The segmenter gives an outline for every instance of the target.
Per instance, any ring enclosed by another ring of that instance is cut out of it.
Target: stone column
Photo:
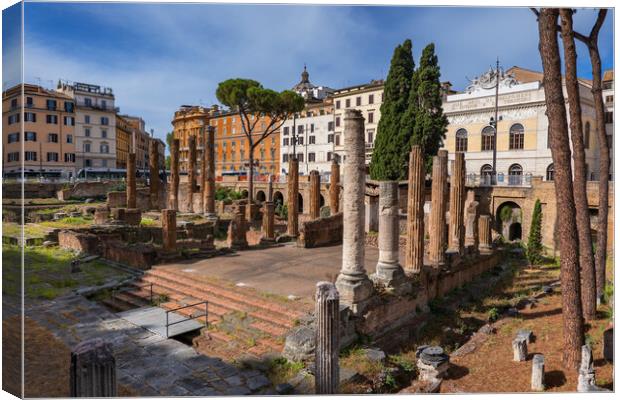
[[[172,210],[178,211],[178,203],[179,177],[179,151],[180,143],[179,139],[173,139],[170,151],[171,159],[171,169],[170,186],[168,204],[168,208]]]
[[[205,159],[207,150],[206,147],[206,143],[207,139],[204,126],[201,130],[202,151],[201,153],[197,152],[198,163],[200,167],[200,175],[197,181],[200,183],[199,204],[199,210],[204,216],[205,212],[205,194],[206,172],[206,166]]]
[[[405,273],[409,274],[418,273],[421,271],[424,261],[424,228],[425,176],[424,157],[421,147],[416,145],[412,149],[410,153],[408,189],[407,218],[407,240],[405,258]]]
[[[127,180],[126,194],[127,202],[126,204],[127,208],[136,209],[136,155],[134,151],[128,155],[127,169],[126,174]]]
[[[248,244],[246,236],[246,206],[243,204],[239,204],[237,210],[235,210],[233,217],[229,224],[227,241],[230,248],[235,249],[244,249],[248,247]]]
[[[544,374],[544,356],[541,354],[537,354],[533,356],[532,368],[531,383],[531,389],[535,391],[544,391],[545,387]]]
[[[449,236],[449,250],[456,251],[462,255],[464,252],[464,239],[465,235],[464,228],[464,220],[465,186],[465,160],[463,152],[456,152],[452,172],[450,190],[450,213]]]
[[[203,160],[203,165],[205,165],[205,171],[203,184],[204,188],[203,197],[204,213],[206,217],[211,218],[216,217],[215,206],[215,176],[214,131],[214,127],[208,126],[204,145]]]
[[[491,222],[491,218],[490,215],[481,215],[479,218],[478,228],[479,238],[479,250],[482,252],[488,252],[492,250]]]
[[[79,343],[71,352],[70,375],[70,396],[82,398],[85,397],[117,397],[116,367],[115,360],[111,347],[100,338],[96,338]]]
[[[359,315],[363,312],[373,292],[373,285],[366,274],[364,266],[365,257],[364,240],[364,226],[365,161],[365,149],[364,120],[359,110],[347,109],[344,115],[344,144],[346,155],[344,167],[343,224],[343,246],[342,267],[336,282],[336,286],[343,303],[349,306],[353,314]]]
[[[271,173],[268,177],[268,188],[267,201],[269,202],[273,202],[273,176]]]
[[[381,181],[379,184],[380,191],[379,200],[379,232],[378,236],[379,258],[376,268],[376,272],[372,279],[389,290],[392,291],[402,288],[404,281],[404,272],[399,263],[399,226],[398,203],[398,181]]]
[[[292,156],[289,161],[288,190],[288,214],[287,235],[294,237],[298,236],[298,206],[299,178],[298,173],[299,163],[295,156]]]
[[[194,212],[194,206],[193,195],[196,189],[196,161],[197,157],[196,150],[196,136],[190,135],[188,138],[189,151],[188,172],[188,191],[187,195],[188,203],[188,208],[189,212]]]
[[[310,200],[309,211],[311,219],[316,219],[320,218],[320,176],[318,170],[311,170],[309,179],[310,191]]]
[[[159,155],[157,142],[154,140],[150,140],[149,151],[149,158],[150,180],[150,209],[157,210],[160,208],[159,203],[160,179],[159,178]]]
[[[334,155],[332,161],[331,168],[330,185],[329,192],[330,204],[330,209],[331,215],[335,215],[339,212],[340,190],[340,167]]]
[[[517,362],[526,361],[528,353],[527,348],[527,339],[521,336],[517,336],[512,342],[513,354],[513,361],[519,361]]]
[[[340,334],[340,320],[339,295],[334,284],[327,282],[318,282],[316,293],[316,306],[315,310],[316,320],[316,337],[315,360],[316,369],[315,378],[315,386],[316,394],[336,394],[339,390],[339,356],[340,348],[339,344]]]
[[[445,242],[446,222],[445,218],[446,208],[446,193],[447,170],[448,152],[444,150],[440,150],[437,156],[433,156],[431,207],[431,212],[429,224],[430,240],[430,244],[429,261],[435,266],[439,266],[445,264],[445,251],[447,246]]]
[[[177,211],[172,209],[163,209],[162,212],[162,227],[163,249],[166,251],[176,251],[176,237],[177,232],[176,215]]]
[[[274,225],[275,209],[275,204],[271,201],[266,201],[263,205],[263,218],[262,225],[263,235],[263,239],[270,240],[275,239]]]
[[[475,252],[478,248],[479,244],[479,235],[478,218],[479,220],[478,209],[479,203],[475,200],[474,191],[469,189],[467,197],[465,217],[465,246],[472,248]]]

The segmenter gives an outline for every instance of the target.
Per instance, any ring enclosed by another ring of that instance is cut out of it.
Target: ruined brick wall
[[[125,191],[115,191],[107,193],[107,204],[110,209],[115,208],[122,208],[126,207],[127,203],[127,197]],[[136,207],[143,211],[150,210],[150,196],[148,188],[141,188],[137,189],[136,196]]]
[[[149,269],[154,264],[156,257],[156,252],[152,245],[148,244],[128,244],[121,241],[110,241],[103,244],[102,257],[106,259],[136,268],[144,270]]]
[[[339,213],[332,216],[320,218],[315,220],[306,221],[301,223],[300,232],[298,239],[298,246],[307,248],[318,247],[329,245],[342,243],[343,231],[343,213]]]
[[[62,183],[23,183],[24,194],[24,198],[55,198],[57,191],[63,188],[64,184]],[[8,199],[22,199],[22,183],[10,182],[12,183],[3,183],[2,188],[3,198]]]

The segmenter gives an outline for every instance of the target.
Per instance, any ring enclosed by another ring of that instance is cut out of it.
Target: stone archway
[[[510,241],[519,241],[523,239],[522,226],[522,218],[523,218],[521,206],[512,201],[505,201],[498,206],[496,210],[496,228],[498,232],[500,232],[504,239]]]
[[[248,191],[247,189],[243,189],[241,192],[242,196],[242,198],[247,198],[248,196]]]
[[[262,203],[266,201],[266,195],[264,191],[260,190],[256,192],[256,194],[255,198],[258,202]]]
[[[302,194],[300,193],[298,193],[298,212],[299,214],[303,214],[304,206],[304,199]]]
[[[275,191],[273,196],[273,200],[276,207],[278,206],[276,205],[283,205],[284,203],[284,198],[283,194],[279,191]]]

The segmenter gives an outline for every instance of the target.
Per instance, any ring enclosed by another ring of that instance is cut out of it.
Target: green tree
[[[372,179],[379,180],[394,180],[405,179],[407,172],[407,161],[409,150],[408,146],[411,130],[402,128],[406,126],[412,126],[412,115],[407,113],[414,68],[411,40],[407,39],[402,45],[398,45],[394,51],[389,72],[384,85],[383,102],[380,109],[381,117],[377,130],[377,135],[374,149],[370,165],[370,174]]]
[[[424,48],[418,67],[412,78],[411,90],[408,113],[415,117],[411,117],[414,121],[408,144],[405,148],[409,151],[412,145],[420,145],[426,158],[427,171],[430,167],[432,162],[432,156],[436,155],[443,143],[448,124],[447,117],[443,114],[442,103],[442,89],[440,79],[440,69],[433,42]]]
[[[533,211],[530,229],[527,246],[527,256],[530,263],[535,264],[542,262],[542,253],[543,249],[542,244],[541,225],[542,221],[542,212],[540,200],[537,198]]]
[[[166,170],[170,170],[171,166],[171,157],[169,154],[165,159],[165,166]]]
[[[224,81],[219,83],[216,93],[218,100],[232,110],[239,113],[244,134],[247,140],[249,149],[248,190],[248,202],[253,204],[254,154],[255,148],[266,138],[280,129],[284,122],[295,113],[302,111],[304,106],[304,98],[290,90],[279,92],[264,88],[259,82],[249,79],[236,78]],[[257,124],[262,118],[268,124],[265,128],[258,129]]]

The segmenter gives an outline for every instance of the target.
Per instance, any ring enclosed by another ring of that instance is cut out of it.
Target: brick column
[[[127,177],[126,181],[127,185],[126,191],[127,205],[126,203],[127,208],[136,209],[136,154],[133,152],[128,154],[128,158],[126,176]]]
[[[215,168],[214,127],[208,126],[204,145],[203,160],[203,165],[205,165],[205,171],[203,184],[204,188],[203,197],[204,211],[205,217],[216,217],[215,204]]]
[[[163,249],[166,251],[176,251],[176,236],[177,231],[176,222],[176,210],[168,209],[163,209],[162,212],[162,227]]]
[[[160,208],[159,203],[160,179],[159,178],[159,155],[157,142],[154,140],[150,140],[149,149],[149,158],[150,180],[150,209],[157,210]]]
[[[437,156],[433,156],[431,207],[431,212],[429,224],[430,240],[430,246],[429,260],[433,265],[438,266],[445,263],[446,237],[446,221],[445,217],[446,209],[446,193],[447,171],[448,152],[444,150],[440,150]]]
[[[398,181],[381,181],[379,184],[380,193],[379,200],[379,232],[378,236],[379,258],[376,268],[376,272],[372,279],[387,289],[392,291],[400,288],[404,282],[404,272],[399,263],[399,225],[398,202]]]
[[[347,109],[344,115],[344,132],[346,159],[344,166],[343,225],[343,246],[342,267],[336,282],[336,286],[344,304],[348,305],[353,313],[359,315],[363,312],[373,292],[373,285],[366,274],[364,266],[365,257],[364,240],[364,230],[365,208],[364,202],[365,188],[365,143],[364,118],[359,110]]]
[[[171,169],[170,186],[168,204],[168,208],[172,210],[178,211],[178,203],[179,177],[179,151],[180,143],[179,139],[173,139],[170,151],[171,159]]]
[[[463,152],[456,152],[452,172],[450,190],[450,213],[449,236],[449,250],[456,251],[462,255],[464,248],[464,239],[465,235],[464,228],[464,214],[465,192],[465,160]]]
[[[405,273],[410,274],[420,272],[423,266],[424,260],[424,214],[425,174],[424,157],[421,147],[416,145],[412,149],[410,153],[408,189],[407,218],[407,240],[405,258]]]
[[[116,368],[115,359],[111,347],[100,338],[96,338],[79,343],[71,352],[70,375],[70,396],[79,398],[90,397],[117,397],[117,391]]]
[[[263,205],[263,218],[262,223],[263,239],[270,240],[275,239],[274,224],[275,212],[275,208],[274,203],[270,201],[266,201]]]
[[[334,155],[333,156],[331,167],[330,186],[329,190],[330,206],[331,215],[337,214],[339,211],[340,187],[340,167]]]
[[[194,212],[194,205],[193,196],[196,189],[196,161],[197,157],[196,150],[196,136],[190,135],[188,138],[189,151],[188,172],[188,191],[187,195],[188,203],[188,208],[189,212]]]
[[[340,333],[340,319],[339,296],[338,292],[333,284],[329,282],[317,282],[315,316],[316,314],[316,337],[315,360],[316,369],[315,380],[315,390],[316,394],[334,394],[338,393],[339,385],[339,357],[340,349],[339,345]]]
[[[479,250],[482,252],[488,252],[492,250],[491,220],[491,215],[481,215],[479,218],[478,232],[479,234]]]
[[[309,180],[310,188],[310,198],[309,211],[311,219],[316,219],[320,218],[320,175],[318,170],[314,170],[310,172]]]
[[[298,171],[299,163],[295,156],[292,156],[289,161],[288,190],[288,215],[287,234],[290,236],[295,237],[299,235],[298,226],[298,203],[299,181]]]

